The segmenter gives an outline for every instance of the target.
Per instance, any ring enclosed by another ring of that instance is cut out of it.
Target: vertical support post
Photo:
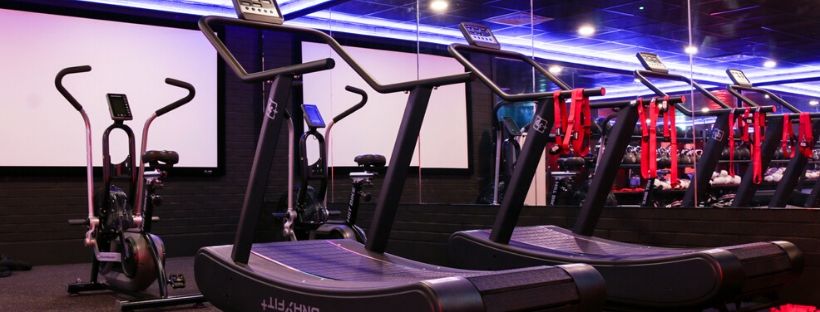
[[[789,162],[786,170],[782,178],[778,184],[774,194],[768,206],[770,208],[781,208],[786,206],[789,198],[790,198],[797,186],[800,178],[804,175],[809,159],[799,152],[797,152],[793,158]],[[820,120],[818,120],[813,122],[813,132],[817,134],[820,129]]]
[[[552,98],[539,99],[536,113],[532,124],[529,128],[526,139],[519,158],[518,158],[508,185],[505,189],[505,193],[490,235],[490,240],[499,243],[505,244],[509,242],[520,213],[538,164],[549,139],[549,133],[552,128],[554,117],[549,105]]]
[[[712,130],[711,136],[705,146],[703,155],[697,164],[695,181],[692,182],[686,191],[682,203],[683,207],[697,207],[696,197],[701,199],[709,188],[709,184],[712,174],[718,163],[722,152],[728,141],[728,125],[729,111],[716,116],[716,120]],[[697,187],[697,194],[694,192]]]
[[[368,239],[366,247],[369,251],[384,253],[387,244],[403,190],[409,167],[420,131],[432,91],[432,86],[417,86],[410,92],[396,140],[391,154],[389,163],[381,191],[379,195],[370,228],[368,230]]]
[[[761,158],[762,170],[765,171],[769,167],[772,156],[780,145],[780,141],[782,136],[783,126],[783,117],[778,115],[768,117],[764,143],[761,148]],[[748,206],[751,202],[758,188],[757,184],[753,183],[754,172],[751,165],[745,171],[740,185],[737,190],[736,195],[732,203],[731,207],[741,207]]]
[[[574,233],[582,235],[592,235],[602,212],[606,199],[609,194],[623,158],[628,144],[634,131],[634,126],[637,122],[638,116],[636,106],[629,106],[621,109],[616,118],[617,122],[606,139],[606,144],[603,156],[601,158],[601,163],[597,164],[594,175],[590,183],[589,189],[587,193],[587,198],[583,201],[580,212],[573,231]]]
[[[247,265],[248,262],[256,228],[261,211],[268,177],[271,167],[279,137],[279,132],[284,121],[288,118],[286,110],[289,107],[293,77],[281,75],[276,77],[270,88],[253,162],[245,194],[236,235],[232,252],[232,258],[234,262]]]

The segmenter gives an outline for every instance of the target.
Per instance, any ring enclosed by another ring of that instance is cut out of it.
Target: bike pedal
[[[175,274],[169,276],[167,283],[174,289],[185,288],[186,284],[185,278],[183,274]]]

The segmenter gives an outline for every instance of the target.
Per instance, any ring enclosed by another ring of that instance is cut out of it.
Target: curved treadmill
[[[541,156],[549,137],[543,133],[529,133],[509,186],[510,193],[504,197],[492,230],[474,230],[454,233],[450,239],[450,260],[455,266],[473,269],[504,269],[549,264],[575,263],[579,262],[593,265],[606,279],[608,308],[645,310],[672,309],[695,309],[734,303],[744,298],[760,295],[770,295],[802,270],[802,254],[793,244],[781,241],[756,243],[711,249],[683,249],[652,247],[607,240],[590,236],[601,213],[603,202],[592,205],[583,205],[574,231],[554,226],[515,227],[517,222],[536,163]],[[518,53],[483,47],[454,44],[449,47],[450,53],[495,93],[503,98],[509,97],[461,53],[479,53],[518,59],[530,63],[540,74],[549,75],[545,69]],[[613,145],[632,133],[632,126],[621,129],[613,128],[602,159],[621,160],[625,150]],[[617,167],[603,163],[596,168],[589,190],[610,190],[613,178],[607,178]],[[553,119],[549,101],[540,101],[540,111],[551,127]]]
[[[379,84],[353,60],[335,40],[320,31],[271,23],[210,16],[200,20],[200,28],[229,67],[244,81],[272,81],[267,106],[234,244],[201,248],[195,259],[195,274],[200,290],[216,307],[228,311],[373,311],[389,309],[395,311],[592,311],[601,309],[605,296],[605,289],[601,275],[589,265],[580,264],[536,267],[495,272],[459,270],[420,263],[388,254],[384,251],[415,143],[432,89],[437,86],[467,82],[470,78],[469,73],[387,85]],[[332,68],[335,64],[331,58],[248,74],[210,27],[214,23],[232,26],[243,26],[283,32],[316,38],[327,44],[375,90],[384,93],[411,91],[370,230],[367,248],[354,240],[317,240],[252,244],[268,175],[280,130],[287,113],[280,105],[289,104],[294,76]]]

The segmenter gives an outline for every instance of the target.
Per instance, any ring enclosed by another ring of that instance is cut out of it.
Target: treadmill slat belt
[[[350,248],[332,240],[318,240],[316,241],[301,241],[297,244],[280,243],[266,244],[254,244],[252,251],[255,255],[292,267],[298,267],[301,272],[329,279],[351,281],[416,281],[420,279],[433,279],[454,276],[471,276],[482,275],[482,272],[448,271],[436,271],[428,270],[422,267],[413,267],[385,261],[369,256],[365,253],[363,248]]]

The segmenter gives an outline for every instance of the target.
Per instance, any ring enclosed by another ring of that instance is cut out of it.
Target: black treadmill
[[[547,264],[586,263],[594,266],[606,279],[609,308],[646,310],[695,309],[721,305],[759,294],[769,295],[798,274],[803,266],[802,253],[792,244],[784,241],[755,243],[719,248],[686,249],[653,247],[607,240],[591,236],[604,204],[583,207],[573,231],[551,225],[515,227],[538,161],[548,141],[548,132],[541,132],[532,126],[524,146],[492,229],[456,232],[450,238],[450,259],[455,266],[473,269],[505,269]],[[451,54],[495,93],[503,98],[512,96],[507,95],[461,52],[466,51],[518,59],[529,63],[545,76],[547,71],[527,57],[518,53],[474,45],[453,44],[448,48]],[[606,172],[614,169],[602,167],[617,165],[624,153],[623,149],[609,147],[604,157],[617,160],[601,164],[595,170]],[[547,107],[548,101],[541,100],[536,120],[546,120],[548,130],[553,124],[552,110]],[[613,179],[592,179],[590,189],[600,192],[610,189]],[[612,136],[622,136],[617,131],[625,131],[632,135],[632,126],[627,129],[613,130]],[[487,33],[490,29],[481,29],[478,33]]]
[[[790,115],[790,122],[798,122],[799,115],[803,112],[777,95],[765,89],[754,87],[744,72],[738,69],[727,69],[726,73],[734,83],[727,86],[727,91],[738,99],[738,103],[745,103],[753,107],[761,106],[743,94],[743,90],[766,95],[791,113],[775,114],[767,115],[765,138],[762,148],[761,166],[764,171],[768,168],[771,163],[773,154],[780,146],[783,131],[784,115]],[[798,152],[788,162],[787,168],[782,179],[777,184],[776,189],[768,204],[768,208],[777,208],[786,207],[795,190],[799,189],[798,184],[808,165],[809,158]],[[732,207],[746,207],[753,203],[754,196],[760,185],[752,182],[752,171],[748,169],[743,178],[732,203]],[[803,207],[820,207],[820,180],[814,186],[802,204]],[[812,123],[812,130],[815,140],[820,136],[820,113],[808,113]]]
[[[453,269],[411,261],[384,252],[404,184],[415,143],[432,90],[438,86],[470,81],[469,73],[383,85],[374,80],[334,39],[322,32],[312,29],[280,25],[281,17],[275,5],[265,7],[266,2],[243,2],[239,16],[256,21],[210,16],[200,20],[199,27],[225,62],[245,82],[272,81],[266,107],[266,111],[259,138],[234,244],[201,248],[195,259],[195,277],[200,290],[216,307],[228,311],[409,311],[592,311],[601,309],[605,296],[605,289],[601,275],[590,266],[582,264],[543,266],[494,272]],[[327,44],[375,90],[382,93],[410,91],[409,97],[377,205],[373,222],[369,229],[367,247],[351,239],[276,242],[254,244],[254,233],[261,210],[265,186],[282,124],[287,118],[294,76],[334,68],[333,58],[275,68],[248,74],[210,27],[216,23],[220,25],[241,26],[289,33],[311,38]]]

